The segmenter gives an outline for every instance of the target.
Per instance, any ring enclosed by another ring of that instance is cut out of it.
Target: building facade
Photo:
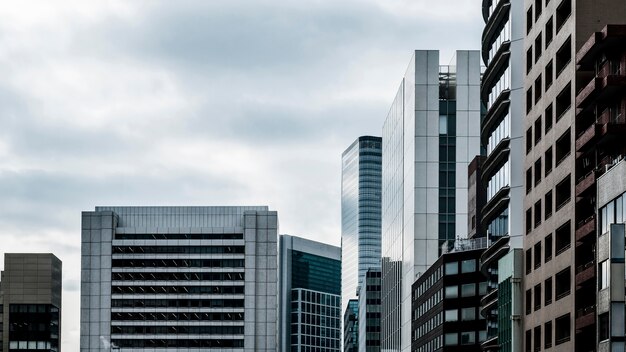
[[[486,150],[487,156],[481,168],[481,179],[486,189],[486,202],[482,209],[481,228],[485,230],[491,245],[481,259],[481,271],[488,277],[488,293],[483,301],[481,313],[487,320],[487,338],[482,345],[484,351],[499,351],[502,344],[498,339],[501,321],[506,323],[505,330],[510,331],[513,327],[514,322],[501,319],[498,314],[499,261],[513,249],[522,247],[523,237],[523,219],[519,216],[523,211],[524,188],[523,169],[523,136],[524,130],[523,97],[524,75],[522,68],[523,63],[524,15],[523,1],[515,0],[482,0],[482,12],[485,23],[482,39],[482,58],[486,67],[481,86],[481,97],[488,108],[481,127],[481,141]]]
[[[193,350],[227,349],[233,351],[275,351],[277,347],[277,212],[261,207],[100,207],[82,213],[81,336],[81,350],[92,351],[119,349],[126,351],[136,351],[160,349]]]
[[[352,143],[342,154],[342,196],[341,200],[342,226],[341,246],[342,250],[342,311],[346,310],[348,300],[357,298],[358,291],[365,277],[365,273],[371,268],[380,270],[381,246],[381,185],[382,163],[382,141],[380,137],[362,136]]]
[[[358,297],[359,306],[358,311],[359,314],[358,319],[358,348],[359,352],[379,352],[381,340],[381,327],[380,323],[381,317],[381,270],[370,269],[366,273],[364,284],[360,287],[360,291]]]
[[[359,323],[358,319],[359,313],[358,311],[359,307],[359,301],[356,299],[350,299],[348,303],[343,319],[343,352],[357,352],[359,348],[358,344],[359,340],[358,336],[359,330]]]
[[[20,351],[31,350],[57,352],[61,351],[61,319],[62,297],[62,262],[52,254],[12,254],[6,253],[4,259],[4,269],[0,276],[0,351]]]
[[[479,51],[457,51],[455,64],[450,66],[439,66],[439,51],[415,51],[383,126],[382,207],[382,285],[381,349],[388,351],[409,351],[411,347],[411,284],[439,257],[441,245],[447,240],[467,236],[468,179],[467,175],[468,165],[475,155],[480,154],[480,123],[481,115],[480,84],[481,68]]]
[[[480,342],[486,339],[486,320],[479,313],[481,296],[485,294],[487,287],[486,278],[480,273],[478,264],[480,256],[484,249],[486,242],[482,242],[482,246],[475,246],[473,241],[465,241],[469,244],[468,248],[483,247],[474,249],[445,253],[422,275],[413,283],[412,322],[412,352],[449,351],[481,351]]]
[[[565,351],[597,351],[596,338],[598,328],[596,318],[596,267],[594,252],[598,250],[596,240],[596,179],[620,152],[603,148],[604,141],[612,132],[602,130],[609,119],[618,118],[620,108],[605,105],[604,97],[615,93],[613,81],[612,63],[595,59],[594,54],[598,49],[588,40],[608,24],[622,24],[626,22],[626,2],[613,0],[567,0],[551,1],[525,0],[526,35],[524,43],[525,97],[525,140],[526,152],[524,169],[526,197],[524,202],[525,240],[525,348],[539,351],[549,349]]]
[[[288,235],[280,235],[279,276],[279,335],[280,351],[285,352],[289,351],[293,352],[306,351],[312,352],[333,351],[341,351],[341,248]]]

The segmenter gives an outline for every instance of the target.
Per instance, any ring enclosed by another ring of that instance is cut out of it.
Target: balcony
[[[589,326],[595,323],[595,304],[577,310],[576,315],[575,326],[576,330],[581,330],[588,326]]]
[[[493,290],[487,294],[481,299],[480,304],[481,304],[480,308],[480,312],[483,317],[487,317],[487,313],[497,305],[498,294],[498,290]]]
[[[576,56],[576,61],[583,69],[592,69],[597,56],[605,50],[607,46],[611,46],[626,42],[626,26],[622,25],[607,25],[602,31],[593,33],[585,43],[580,48]]]
[[[576,107],[583,109],[588,108],[593,103],[598,100],[606,100],[618,93],[626,86],[626,76],[620,74],[618,75],[608,75],[605,77],[597,77],[591,80],[576,96]]]
[[[576,141],[576,152],[583,152],[590,148],[596,144],[594,142],[598,133],[599,127],[598,125],[594,123],[588,128],[577,136]]]
[[[595,232],[596,227],[595,214],[582,221],[577,224],[577,228],[575,234],[577,242],[582,242],[583,239],[589,235]]]
[[[587,263],[576,268],[576,275],[575,279],[576,283],[576,287],[579,288],[586,284],[590,280],[595,279],[595,268],[594,261],[590,261],[592,262]]]
[[[483,120],[481,134],[482,142],[486,145],[488,141],[490,135],[493,130],[501,120],[503,116],[507,113],[510,105],[510,90],[505,88],[496,99],[493,104],[489,109]]]
[[[591,172],[590,172],[586,175],[580,178],[576,183],[576,196],[579,197],[583,196],[583,195],[586,191],[591,190],[595,191],[596,176],[596,172],[592,170]]]

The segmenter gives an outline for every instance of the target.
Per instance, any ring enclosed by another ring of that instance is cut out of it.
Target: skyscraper
[[[52,254],[32,254],[12,253],[4,256],[4,269],[1,274],[0,281],[0,351],[15,351],[19,350],[61,352],[61,318],[62,296],[62,262]]]
[[[277,213],[263,206],[251,207],[96,207],[95,211],[82,212],[81,339],[81,350],[95,351],[116,348],[139,350],[169,349],[186,350],[227,349],[244,351],[275,351],[277,332]]]
[[[348,302],[352,299],[356,299],[359,288],[362,284],[368,269],[380,270],[381,251],[381,202],[382,142],[380,137],[360,136],[342,153],[342,196],[341,200],[342,222],[341,248],[342,270],[342,312],[346,314]]]
[[[522,323],[520,319],[508,319],[522,303],[522,287],[518,277],[513,274],[505,278],[504,272],[516,272],[522,264],[519,260],[519,253],[511,251],[522,247],[523,235],[523,225],[524,175],[523,171],[524,137],[523,93],[524,79],[523,65],[524,13],[523,1],[499,0],[482,0],[482,12],[485,23],[482,39],[482,58],[486,67],[481,86],[481,98],[488,108],[481,127],[481,141],[487,152],[487,157],[482,165],[481,174],[482,181],[486,188],[486,202],[482,210],[482,223],[480,227],[485,229],[490,245],[481,258],[481,271],[488,277],[488,293],[482,301],[481,313],[487,318],[487,337],[481,347],[486,351],[516,351],[522,347]],[[501,259],[506,268],[499,269]],[[501,297],[500,287],[505,294]]]
[[[337,247],[288,235],[281,235],[279,245],[280,249],[279,268],[280,277],[279,284],[279,335],[280,351],[303,351],[320,352],[324,351],[337,352],[341,351],[341,283],[341,249]]]
[[[468,164],[474,156],[480,154],[480,122],[481,116],[480,81],[481,71],[479,51],[457,51],[455,64],[440,67],[438,51],[415,51],[392,105],[383,127],[382,206],[382,310],[381,325],[382,351],[409,351],[411,347],[411,286],[417,277],[439,258],[441,246],[445,241],[467,236]]]

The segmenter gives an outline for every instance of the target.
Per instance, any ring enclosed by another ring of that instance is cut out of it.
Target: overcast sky
[[[280,232],[340,245],[340,155],[358,135],[380,135],[383,123],[413,49],[440,49],[442,63],[448,63],[455,49],[479,49],[482,27],[481,0],[292,0],[122,1],[19,1],[4,2],[0,7],[0,252],[53,252],[64,262],[62,348],[66,351],[78,351],[79,335],[80,241],[80,212],[98,205],[268,205],[279,213]]]

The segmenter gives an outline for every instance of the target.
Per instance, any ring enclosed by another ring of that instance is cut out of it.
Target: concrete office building
[[[279,335],[280,351],[285,352],[307,351],[311,352],[334,351],[341,352],[341,260],[341,248],[288,235],[280,235],[280,247],[279,270]]]
[[[62,296],[62,262],[52,254],[38,254],[6,253],[4,259],[4,269],[0,276],[0,351],[44,351],[57,352],[61,351],[61,318]]]
[[[595,179],[616,154],[601,146],[605,134],[602,130],[603,119],[620,110],[604,105],[605,93],[616,93],[609,68],[610,64],[592,63],[597,46],[589,53],[589,38],[608,24],[626,24],[626,2],[614,0],[525,0],[526,13],[525,62],[525,103],[526,155],[525,159],[526,193],[524,208],[526,235],[524,241],[526,272],[524,284],[526,298],[525,335],[525,348],[537,351],[549,349],[560,351],[595,351],[597,327],[595,316],[596,288],[594,254],[597,249]],[[599,140],[588,140],[594,134]]]
[[[382,207],[382,286],[381,349],[388,351],[409,351],[411,347],[411,284],[439,257],[441,245],[447,240],[467,237],[468,165],[475,155],[480,154],[480,122],[481,116],[480,81],[481,71],[479,51],[457,51],[455,61],[449,66],[440,66],[439,51],[415,51],[383,126]]]
[[[486,293],[487,287],[486,279],[479,271],[479,259],[486,246],[487,242],[483,239],[475,240],[459,240],[449,246],[446,243],[446,250],[432,266],[414,282],[412,289],[412,352],[451,351],[481,352],[480,342],[485,340],[487,335],[486,326],[486,320],[479,313],[481,297]]]
[[[488,277],[488,293],[482,302],[481,313],[487,320],[487,338],[481,345],[485,351],[505,351],[516,345],[522,334],[522,323],[520,319],[510,320],[506,314],[512,302],[500,299],[499,289],[501,285],[498,265],[501,259],[509,254],[511,249],[521,248],[523,240],[523,220],[519,214],[523,214],[524,187],[523,170],[523,135],[524,131],[523,100],[524,73],[522,69],[523,61],[524,16],[523,0],[482,0],[482,12],[485,23],[482,39],[482,58],[486,67],[481,88],[481,97],[486,104],[487,111],[481,127],[481,140],[486,149],[487,157],[481,167],[481,179],[486,188],[486,203],[482,209],[482,217],[480,227],[485,230],[490,242],[490,248],[485,251],[481,260],[481,271]],[[503,287],[506,291],[520,289],[519,285],[515,287]],[[499,341],[499,337],[503,337],[507,342]],[[504,331],[508,336],[500,336]]]
[[[360,288],[358,302],[359,302],[358,313],[358,348],[359,352],[379,352],[381,338],[380,334],[381,328],[380,324],[381,310],[381,270],[369,269],[366,273],[365,279],[363,284]]]
[[[352,143],[342,154],[342,196],[341,200],[342,226],[341,246],[342,252],[342,313],[346,309],[348,300],[357,298],[357,293],[365,277],[365,273],[371,268],[380,270],[381,244],[381,203],[382,141],[380,137],[362,136]]]
[[[88,351],[108,350],[118,348],[124,351],[137,351],[161,349],[181,350],[277,351],[277,213],[264,206],[246,207],[100,207],[82,213],[81,334],[81,350]]]

